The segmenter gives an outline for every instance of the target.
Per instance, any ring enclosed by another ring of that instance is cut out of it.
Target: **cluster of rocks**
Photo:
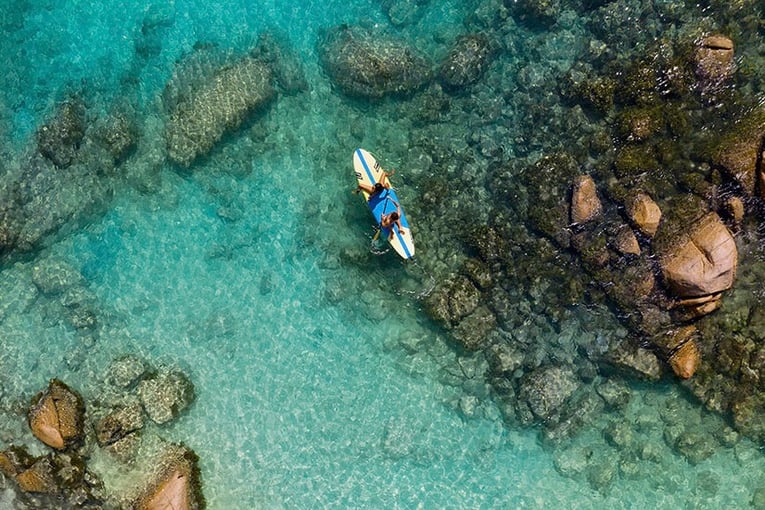
[[[205,507],[196,455],[185,446],[167,443],[145,427],[144,415],[157,424],[167,423],[185,410],[194,398],[193,386],[186,376],[179,371],[166,369],[154,370],[143,361],[133,356],[125,356],[114,361],[109,370],[108,383],[100,397],[87,406],[80,395],[61,381],[53,379],[45,390],[34,397],[28,412],[28,423],[33,436],[52,450],[46,454],[33,457],[24,446],[13,446],[0,453],[0,473],[15,481],[19,498],[29,504],[89,508],[111,507],[143,510],[172,508],[192,510]],[[120,476],[132,480],[128,487],[107,483],[88,466],[89,459],[97,454],[98,447],[109,454],[120,467]],[[122,487],[110,491],[108,487]]]

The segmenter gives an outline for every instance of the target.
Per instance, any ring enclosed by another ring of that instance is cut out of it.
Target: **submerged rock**
[[[28,416],[29,425],[35,437],[47,445],[58,450],[63,450],[80,442],[84,436],[84,404],[82,398],[61,381],[52,379],[47,390],[34,397]]]
[[[566,367],[551,366],[537,369],[524,377],[520,387],[519,398],[528,408],[536,419],[542,421],[549,420],[579,387],[580,383],[573,371]]]
[[[132,404],[119,408],[98,421],[95,426],[96,437],[98,442],[101,446],[111,445],[143,427],[143,412],[140,403],[136,401]]]
[[[84,137],[86,128],[85,121],[85,108],[81,101],[75,99],[62,103],[51,121],[41,126],[37,132],[37,142],[40,153],[54,163],[58,168],[65,168],[72,164],[77,152]]]
[[[422,86],[431,78],[431,63],[412,46],[402,40],[372,32],[359,27],[351,27],[343,25],[330,30],[320,45],[320,55],[324,68],[332,80],[347,95],[375,98],[396,94],[410,94]]]
[[[138,385],[137,391],[142,404],[148,415],[155,423],[162,424],[174,419],[192,403],[195,397],[193,385],[186,375],[176,370],[163,370],[153,377],[141,381]]]
[[[251,113],[271,100],[274,96],[271,71],[264,63],[251,57],[247,56],[221,67],[205,82],[201,84],[175,106],[168,121],[166,132],[168,154],[171,160],[183,166],[188,166],[199,156],[206,154],[220,139],[227,132],[237,129]]]
[[[450,50],[446,58],[441,64],[439,70],[439,79],[449,89],[460,89],[478,81],[485,71],[491,60],[492,48],[488,37],[482,34],[468,34],[459,37]]]
[[[719,35],[713,35],[705,38],[700,41],[696,49],[694,57],[695,71],[698,78],[706,85],[715,84],[730,78],[734,68],[734,45],[732,40],[725,36]]]
[[[147,374],[148,366],[146,362],[137,356],[128,354],[117,358],[110,364],[107,376],[108,381],[119,388],[127,388],[137,383],[143,376]]]

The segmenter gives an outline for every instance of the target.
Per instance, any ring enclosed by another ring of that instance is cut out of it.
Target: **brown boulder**
[[[55,494],[60,492],[54,473],[54,468],[49,458],[43,457],[38,460],[28,469],[20,473],[16,477],[16,481],[23,492]]]
[[[201,491],[201,484],[198,465],[198,457],[191,451],[182,446],[171,446],[160,459],[157,470],[145,489],[132,507],[138,510],[197,510],[205,507],[205,501]]]
[[[573,224],[579,224],[588,222],[594,219],[600,215],[602,211],[602,205],[598,197],[595,183],[591,176],[587,175],[581,175],[574,178],[570,214],[570,219]]]
[[[61,381],[52,379],[46,391],[40,393],[33,400],[28,416],[29,425],[35,437],[50,447],[62,450],[80,441],[83,437],[84,405],[82,398]]]
[[[697,297],[718,293],[731,288],[735,277],[737,265],[737,248],[732,235],[716,213],[710,212],[698,221],[687,235],[683,236],[668,249],[660,255],[659,260],[663,276],[670,290],[678,297]]]
[[[661,211],[658,205],[652,200],[650,196],[644,193],[639,193],[628,198],[624,204],[626,213],[630,221],[644,234],[650,237],[654,236],[658,228],[662,215]]]

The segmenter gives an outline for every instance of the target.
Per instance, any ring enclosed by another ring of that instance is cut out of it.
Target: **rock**
[[[183,166],[189,166],[198,156],[206,154],[220,139],[226,133],[237,129],[247,117],[260,107],[268,103],[274,96],[271,70],[262,62],[248,56],[223,66],[216,71],[213,76],[195,88],[174,107],[167,124],[166,135],[168,154],[171,160]]]
[[[561,10],[560,0],[521,0],[512,2],[513,14],[522,20],[527,20],[533,24],[540,23],[547,26],[554,24]]]
[[[0,452],[0,473],[9,478],[14,478],[20,473],[30,468],[34,463],[35,459],[23,447],[11,446],[10,448],[4,451]]]
[[[632,425],[625,421],[611,421],[603,430],[603,435],[607,442],[616,448],[621,450],[629,448],[633,441]]]
[[[691,298],[681,299],[677,301],[676,308],[678,311],[678,318],[685,321],[698,318],[708,314],[718,309],[722,303],[722,292],[713,294],[696,298]]]
[[[707,435],[697,432],[689,431],[685,431],[678,436],[675,442],[675,447],[676,451],[685,457],[692,465],[696,465],[702,461],[710,457],[715,451],[715,446],[713,441]]]
[[[702,39],[695,52],[694,58],[695,70],[697,76],[705,85],[716,84],[728,79],[732,75],[734,67],[734,43],[727,37],[719,35],[713,35]]]
[[[646,349],[639,347],[629,340],[625,340],[609,352],[605,358],[606,366],[614,369],[619,373],[628,377],[653,381],[657,381],[661,378],[662,372],[661,363],[654,353]]]
[[[596,387],[597,393],[602,397],[609,409],[625,409],[629,402],[631,397],[631,392],[628,386],[624,383],[618,380],[608,379]]]
[[[16,477],[16,481],[22,491],[30,493],[55,494],[60,492],[55,475],[53,465],[48,457],[43,457],[38,460],[28,469],[20,473]]]
[[[29,425],[34,436],[47,445],[59,450],[63,450],[80,442],[84,434],[84,404],[81,397],[62,382],[56,379],[52,379],[46,391],[39,394],[34,398],[28,416]]]
[[[162,424],[174,419],[192,403],[195,397],[193,385],[186,375],[179,371],[173,370],[163,370],[153,377],[143,380],[138,384],[137,391],[142,404],[148,415],[155,423]]]
[[[581,384],[571,369],[567,367],[551,366],[537,369],[524,377],[521,382],[519,399],[526,404],[537,420],[544,421],[550,419],[559,409],[576,391]]]
[[[485,347],[489,339],[489,334],[495,329],[497,324],[496,319],[492,312],[485,306],[479,306],[469,315],[459,322],[452,332],[454,336],[464,348],[470,351],[476,351]]]
[[[490,41],[485,35],[479,33],[459,36],[446,58],[441,64],[439,70],[439,79],[447,89],[458,90],[476,82],[480,79],[491,61],[492,49]]]
[[[205,508],[205,501],[201,489],[201,478],[198,463],[198,458],[194,452],[181,445],[171,445],[164,450],[156,463],[156,467],[143,488],[130,507],[139,510],[199,510]]]
[[[743,201],[740,197],[734,196],[730,196],[725,199],[722,205],[722,210],[725,214],[736,226],[740,225],[744,218],[745,214],[745,206]]]
[[[129,434],[143,428],[143,412],[140,403],[136,402],[114,411],[98,421],[95,426],[96,437],[99,445],[104,446],[110,445],[122,439]]]
[[[480,292],[472,282],[466,276],[459,276],[446,281],[435,290],[427,299],[425,303],[426,309],[433,318],[442,322],[447,326],[454,326],[463,318],[472,313],[478,306],[480,298]]]
[[[590,447],[578,446],[571,446],[564,449],[556,449],[554,453],[554,463],[556,471],[563,476],[571,478],[584,472],[587,468],[592,459],[594,452]]]
[[[613,242],[613,246],[617,251],[623,255],[640,255],[641,251],[637,237],[631,228],[627,226],[623,226],[618,232]]]
[[[119,388],[127,388],[137,383],[147,372],[148,368],[146,363],[140,358],[132,354],[128,354],[115,359],[110,365],[107,376],[107,379],[110,383]]]
[[[588,175],[581,175],[574,178],[571,202],[570,217],[572,224],[582,224],[593,220],[599,216],[602,212],[602,205],[598,197],[595,183],[592,177]]]
[[[264,33],[259,36],[257,46],[252,52],[252,56],[266,63],[272,69],[276,83],[285,94],[295,94],[308,90],[309,86],[299,57],[289,45],[289,38],[285,36],[278,36],[273,33]]]
[[[737,267],[737,250],[735,242],[727,228],[716,213],[711,212],[692,226],[689,233],[678,240],[659,257],[662,274],[670,290],[678,297],[696,297],[721,292],[732,287]]]
[[[662,214],[660,209],[650,196],[644,193],[639,193],[629,198],[625,203],[625,211],[629,219],[641,232],[649,237],[653,237],[658,229]]]
[[[427,59],[405,41],[360,28],[343,25],[328,31],[320,46],[320,56],[324,68],[334,83],[347,95],[371,98],[380,98],[387,95],[411,94],[431,79],[431,66]]]
[[[381,6],[392,24],[396,26],[402,26],[415,23],[421,18],[423,12],[427,7],[429,0],[382,0]]]
[[[513,372],[521,366],[523,362],[523,353],[518,349],[506,343],[498,343],[490,346],[486,351],[486,357],[492,375],[496,377],[505,377],[512,376]]]
[[[740,185],[746,195],[750,197],[754,197],[758,186],[757,181],[765,176],[760,151],[761,147],[762,135],[765,131],[765,109],[758,108],[735,122],[730,128],[723,132],[723,136],[711,150],[712,162],[714,166],[721,169],[725,175]],[[759,193],[761,198],[765,198],[765,186],[759,185]]]
[[[114,112],[101,121],[96,130],[95,137],[111,155],[115,162],[120,162],[127,158],[135,148],[137,144],[138,134],[138,130],[134,119],[125,112]]]
[[[63,260],[52,258],[46,258],[37,262],[32,269],[32,280],[41,292],[48,295],[55,295],[60,294],[73,287],[81,286],[85,284],[85,280],[78,270]]]
[[[693,376],[701,360],[701,356],[697,345],[695,339],[698,335],[698,331],[695,325],[688,325],[670,331],[656,338],[656,345],[666,352],[669,364],[675,374],[682,379],[688,379]]]
[[[73,99],[62,104],[51,121],[41,127],[37,132],[37,142],[39,152],[54,163],[58,168],[65,168],[71,165],[74,159],[85,134],[85,108],[81,101]]]

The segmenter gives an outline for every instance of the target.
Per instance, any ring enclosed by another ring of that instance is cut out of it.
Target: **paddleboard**
[[[382,228],[381,235],[385,235],[393,248],[403,259],[409,259],[414,256],[415,250],[411,231],[406,216],[394,189],[381,166],[374,157],[366,150],[359,148],[354,151],[353,159],[354,169],[358,184],[373,187],[378,181],[387,187],[381,192],[371,196],[367,191],[362,191],[365,200],[376,221],[380,224],[383,215],[396,211],[396,203],[399,204],[401,230],[395,224],[389,228]]]

